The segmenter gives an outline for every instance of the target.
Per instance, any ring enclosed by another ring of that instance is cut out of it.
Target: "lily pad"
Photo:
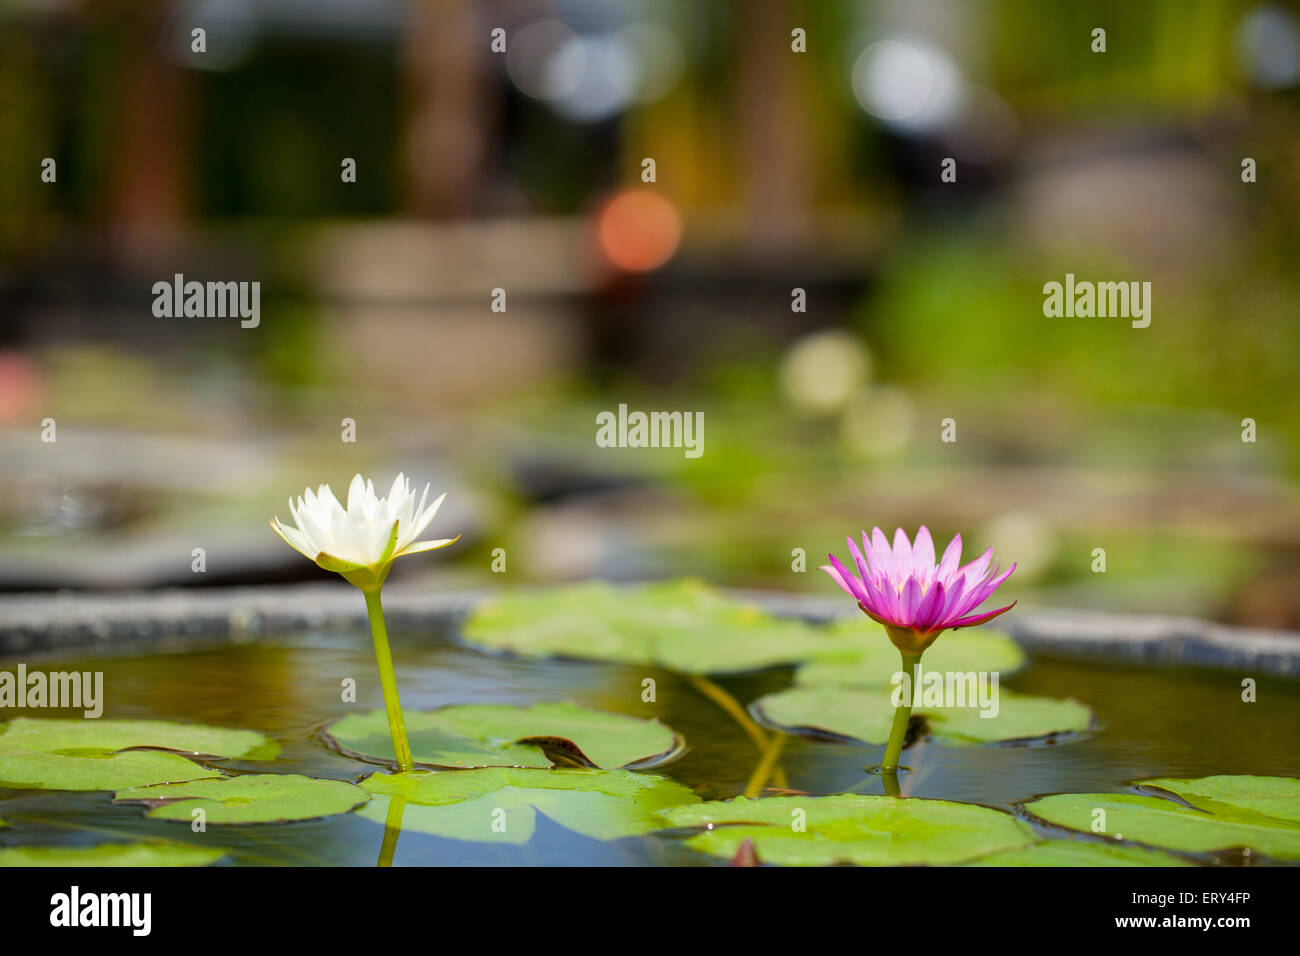
[[[374,775],[361,784],[376,797],[358,814],[381,824],[386,822],[392,800],[403,799],[401,829],[464,841],[523,845],[532,838],[538,813],[579,834],[602,841],[646,834],[663,826],[656,813],[668,807],[698,802],[700,798],[686,786],[663,777],[618,770],[558,770],[492,768],[475,770]]]
[[[175,843],[140,843],[103,844],[89,847],[40,846],[0,848],[0,867],[70,867],[83,868],[106,867],[123,867],[204,866],[221,859],[225,854],[225,850]]]
[[[276,742],[255,731],[224,728],[156,720],[109,720],[18,718],[0,726],[0,756],[24,753],[82,750],[119,751],[134,748],[146,748],[217,757],[262,760],[274,759],[280,748]]]
[[[889,686],[902,665],[898,651],[886,638],[882,628],[869,621],[850,618],[832,623],[828,634],[838,641],[858,635],[857,646],[802,665],[795,674],[796,683],[807,685],[839,684],[861,686]],[[1027,658],[1017,643],[1002,632],[980,629],[945,632],[925,653],[922,663],[923,669],[934,672],[997,672],[1004,677],[1022,669]],[[878,637],[869,631],[873,628],[880,632]]]
[[[1300,779],[1287,777],[1271,777],[1244,775],[1216,775],[1202,778],[1156,778],[1140,781],[1139,785],[1145,788],[1162,790],[1175,794],[1200,809],[1212,813],[1232,813],[1244,817],[1255,814],[1300,825]]]
[[[945,865],[966,862],[995,852],[1026,846],[1035,841],[1032,828],[1004,812],[981,806],[926,799],[850,794],[827,796],[794,796],[718,801],[673,808],[659,814],[668,827],[708,828],[689,837],[685,843],[692,848],[721,858],[733,858],[745,840],[751,840],[760,862],[790,865],[824,865],[844,863],[863,865]]]
[[[0,788],[85,791],[106,790],[217,776],[217,772],[173,753],[154,751],[128,751],[114,753],[89,749],[60,753],[24,753],[0,757]]]
[[[759,721],[788,733],[832,736],[881,745],[887,742],[894,713],[890,690],[834,686],[798,686],[762,697],[750,707]],[[1089,729],[1092,713],[1076,701],[1021,695],[999,688],[997,715],[983,718],[981,707],[914,707],[913,716],[925,716],[933,738],[946,745],[957,746],[1040,738]]]
[[[1183,852],[1210,852],[1243,846],[1281,860],[1300,860],[1300,778],[1220,775],[1193,779],[1156,778],[1137,782],[1142,788],[1157,788],[1173,797],[1141,793],[1109,794],[1057,794],[1026,802],[1025,807],[1031,814],[1061,826],[1089,832],[1098,809],[1105,810],[1105,832],[1117,838]]]
[[[684,580],[623,587],[596,582],[566,587],[512,593],[480,605],[466,622],[463,638],[475,646],[533,657],[566,657],[662,667],[684,673],[711,674],[737,673],[814,659],[825,654],[851,649],[862,640],[862,633],[832,633],[829,629],[775,616],[754,605],[735,600],[698,581]],[[880,626],[865,621],[863,627],[879,630],[881,641],[887,641]]]
[[[585,709],[569,703],[541,703],[526,707],[480,704],[450,706],[434,711],[409,713],[405,721],[415,761],[424,765],[461,768],[500,766],[548,768],[554,764],[611,768],[652,766],[677,757],[683,749],[680,737],[659,721]],[[395,760],[385,712],[378,710],[344,718],[329,727],[328,736],[346,753],[366,759]]]
[[[1186,867],[1196,865],[1175,855],[1143,847],[1090,841],[1060,839],[1043,841],[1027,847],[1003,851],[974,861],[970,866],[1013,867]]]
[[[247,774],[234,777],[127,789],[115,793],[115,800],[144,802],[152,807],[147,814],[149,818],[191,822],[194,809],[204,809],[207,824],[221,825],[289,822],[319,818],[349,812],[367,801],[370,797],[364,790],[345,781],[316,779],[296,774]]]

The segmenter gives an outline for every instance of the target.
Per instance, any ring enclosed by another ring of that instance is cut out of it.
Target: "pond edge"
[[[0,597],[0,657],[55,655],[74,651],[101,654],[181,651],[204,645],[255,641],[263,634],[365,624],[365,608],[350,585],[312,584],[282,586],[159,590],[107,594],[78,592],[17,594]],[[1008,633],[1027,650],[1059,656],[1224,668],[1250,668],[1252,672],[1300,676],[1300,633],[1236,628],[1188,617],[1024,607],[998,620],[997,629]],[[391,586],[383,595],[390,626],[397,629],[455,624],[493,593],[482,590],[439,592],[413,586]],[[727,593],[763,606],[774,614],[822,623],[846,616],[842,601],[821,597],[735,589]]]

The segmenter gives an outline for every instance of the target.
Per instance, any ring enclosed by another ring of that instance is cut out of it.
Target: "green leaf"
[[[603,842],[648,833],[662,827],[656,813],[666,808],[699,801],[699,797],[684,785],[663,777],[618,770],[558,770],[493,768],[477,770],[375,774],[361,784],[376,796],[358,815],[385,824],[393,800],[402,800],[401,829],[464,841],[521,845],[531,840],[538,812],[572,831]]]
[[[667,827],[706,828],[686,840],[689,847],[722,858],[732,859],[745,839],[751,840],[760,862],[790,865],[825,865],[843,863],[866,865],[945,865],[969,861],[997,851],[1026,846],[1034,841],[1032,828],[1006,813],[982,806],[935,800],[868,795],[847,794],[828,796],[794,796],[718,801],[674,808],[660,814]]]
[[[1190,806],[1164,796],[1134,793],[1116,794],[1056,794],[1025,803],[1027,811],[1049,822],[1076,830],[1091,831],[1096,810],[1105,810],[1105,833],[1121,839],[1184,852],[1209,852],[1243,846],[1282,860],[1300,860],[1300,780],[1294,778],[1221,775],[1194,779],[1157,778],[1138,782],[1139,786],[1167,791]]]
[[[1300,779],[1285,777],[1271,777],[1244,775],[1217,775],[1203,778],[1153,778],[1138,782],[1142,787],[1162,790],[1175,794],[1200,809],[1215,814],[1231,813],[1241,820],[1256,816],[1300,824]]]
[[[890,690],[819,685],[799,686],[761,698],[750,707],[756,717],[768,725],[788,733],[831,735],[883,746],[887,742],[894,712]],[[1046,737],[1069,732],[1087,731],[1092,720],[1091,711],[1075,701],[1020,695],[999,688],[997,696],[998,710],[995,716],[983,717],[979,706],[945,708],[916,706],[912,716],[925,716],[932,738],[949,746],[957,746]]]
[[[699,581],[685,580],[621,588],[598,582],[509,594],[480,605],[466,622],[463,638],[475,646],[533,657],[567,657],[663,667],[685,673],[735,673],[800,662],[853,647],[863,639],[863,632],[832,634],[828,629],[774,616],[759,608],[727,597]],[[865,633],[878,632],[880,640],[888,642],[881,627],[864,620]]]
[[[414,758],[419,764],[460,768],[503,766],[549,768],[554,760],[567,765],[607,767],[644,767],[663,763],[678,756],[683,748],[680,737],[658,721],[584,709],[569,703],[540,703],[527,707],[480,704],[451,706],[434,711],[407,714],[406,724]],[[366,759],[395,760],[385,712],[378,710],[343,718],[329,728],[328,734],[343,752]]]
[[[201,866],[211,864],[225,855],[225,850],[175,843],[140,843],[103,844],[90,847],[34,846],[0,848],[0,867],[74,867],[79,868],[124,867]]]
[[[889,686],[901,667],[900,655],[879,626],[866,622],[874,631],[864,631],[864,622],[851,618],[835,622],[828,630],[835,639],[847,639],[857,634],[859,640],[856,646],[804,665],[795,674],[796,683],[807,685],[835,684],[865,686]],[[1004,678],[1022,668],[1026,662],[1025,654],[1011,638],[999,632],[980,629],[964,630],[943,633],[925,653],[922,666],[926,670],[937,672],[997,672]]]
[[[129,751],[113,753],[89,749],[70,753],[25,753],[0,757],[0,788],[90,791],[114,789],[216,776],[218,772],[193,762],[177,754],[154,751]]]
[[[153,748],[207,756],[256,760],[272,760],[281,749],[276,742],[255,731],[220,728],[202,725],[154,720],[108,720],[17,718],[0,727],[0,756],[12,754],[90,749],[104,751],[117,751],[132,748]]]
[[[1136,846],[1069,839],[1043,841],[1024,848],[1002,851],[972,862],[970,866],[1015,867],[1184,867],[1196,865],[1186,860],[1160,851]]]
[[[207,823],[214,825],[268,823],[307,820],[349,812],[367,801],[369,797],[364,790],[345,781],[316,779],[296,774],[247,774],[233,777],[128,789],[115,793],[115,801],[145,802],[151,806],[146,816],[157,819],[191,822],[193,810],[204,809]]]

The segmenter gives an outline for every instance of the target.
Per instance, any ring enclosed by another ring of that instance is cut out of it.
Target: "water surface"
[[[1078,698],[1098,715],[1095,732],[1049,745],[952,748],[926,741],[905,752],[904,793],[1014,809],[1016,803],[1048,792],[1123,791],[1130,780],[1157,776],[1190,777],[1219,773],[1300,774],[1294,742],[1300,738],[1300,680],[1259,674],[1066,660],[1037,655],[1004,686],[1023,693]],[[376,768],[331,752],[318,741],[321,727],[351,712],[383,707],[369,637],[361,630],[314,632],[184,653],[27,661],[31,668],[104,672],[105,718],[160,718],[258,730],[279,740],[284,750],[274,764],[232,761],[215,764],[229,770],[291,772],[356,781]],[[392,639],[404,706],[408,710],[476,702],[523,703],[568,699],[582,706],[660,719],[685,736],[689,749],[682,758],[657,770],[711,796],[727,798],[742,792],[759,756],[743,730],[680,675],[655,669],[573,661],[537,661],[485,654],[454,644],[445,632],[396,632]],[[405,832],[398,842],[393,865],[540,865],[717,863],[666,835],[601,842],[568,832],[539,813],[534,839],[523,847],[487,845]],[[146,820],[139,805],[114,805],[110,794],[0,790],[0,814],[14,825],[0,837],[6,844],[97,843],[109,838],[194,838],[185,824]],[[210,826],[202,842],[228,849],[227,864],[375,865],[383,836],[383,827],[351,814],[282,825]],[[792,788],[812,793],[882,792],[881,782],[862,770],[878,761],[882,748],[791,738],[780,760]],[[791,683],[790,668],[716,681],[744,704]],[[1256,703],[1241,701],[1244,677],[1258,680]],[[66,711],[7,711],[0,716],[72,716]],[[357,703],[342,702],[344,679],[355,678]],[[656,680],[656,702],[642,702],[642,681]]]

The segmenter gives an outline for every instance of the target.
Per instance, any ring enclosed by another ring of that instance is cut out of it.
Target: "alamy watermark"
[[[1043,285],[1044,302],[1043,315],[1049,317],[1129,317],[1133,328],[1147,328],[1151,321],[1151,282],[1076,281],[1073,273],[1066,273],[1065,282],[1049,281]]]
[[[214,318],[239,317],[242,328],[256,328],[260,323],[260,281],[234,281],[185,281],[183,274],[176,273],[172,282],[160,281],[153,284],[152,291],[154,296],[153,315],[162,318]]]
[[[51,926],[60,928],[95,927],[119,927],[131,929],[134,936],[148,936],[151,931],[152,894],[148,892],[87,892],[83,893],[78,885],[72,885],[67,893],[56,893],[50,899],[51,910],[49,921]]]
[[[959,672],[925,671],[918,663],[915,684],[906,671],[896,671],[891,680],[892,687],[891,702],[895,708],[905,705],[910,697],[912,707],[943,708],[979,708],[981,718],[993,718],[999,714],[999,672]]]
[[[685,458],[700,458],[704,449],[704,412],[662,411],[629,411],[627,404],[620,404],[617,411],[601,411],[596,416],[596,445],[603,448],[684,448]]]
[[[14,671],[0,671],[0,709],[10,708],[21,709],[29,708],[82,709],[84,718],[98,719],[103,714],[103,672],[28,671],[26,664],[19,663]]]

